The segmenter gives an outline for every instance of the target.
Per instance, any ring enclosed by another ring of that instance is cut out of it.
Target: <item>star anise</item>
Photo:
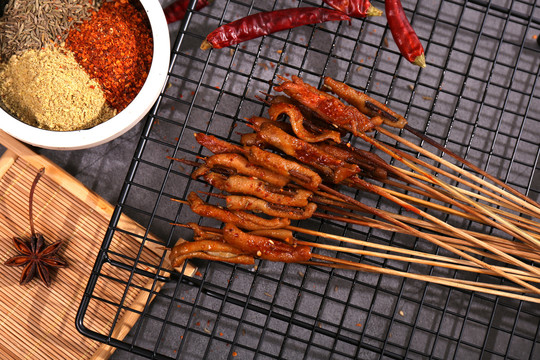
[[[22,285],[32,280],[37,273],[44,283],[49,286],[51,282],[50,279],[49,268],[67,267],[67,262],[57,255],[57,253],[62,243],[60,240],[48,246],[44,246],[44,238],[40,233],[32,236],[29,243],[24,241],[20,238],[14,236],[13,241],[15,247],[20,254],[12,257],[4,263],[8,266],[24,266],[19,283]]]
[[[58,241],[45,247],[43,234],[36,234],[34,229],[32,212],[33,194],[38,181],[44,172],[43,167],[36,176],[30,190],[29,203],[29,213],[31,236],[30,242],[26,242],[17,236],[13,238],[14,247],[19,253],[19,255],[13,256],[4,263],[8,266],[24,266],[19,283],[22,285],[32,280],[37,273],[44,283],[48,286],[51,284],[50,277],[49,268],[58,268],[67,266],[67,262],[56,254],[57,253],[63,241]]]

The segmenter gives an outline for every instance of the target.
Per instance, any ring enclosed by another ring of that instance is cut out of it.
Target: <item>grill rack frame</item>
[[[530,304],[433,285],[420,286],[421,297],[410,291],[418,285],[407,280],[310,268],[297,270],[297,266],[264,264],[256,270],[219,263],[201,263],[199,276],[191,277],[165,271],[162,264],[142,264],[138,259],[110,253],[109,247],[117,231],[129,231],[118,226],[121,215],[126,213],[164,240],[159,244],[171,246],[179,236],[188,238],[189,234],[167,224],[172,220],[182,222],[193,219],[181,205],[171,211],[170,197],[186,198],[188,190],[202,189],[202,185],[189,179],[188,172],[179,170],[174,162],[156,158],[164,153],[195,157],[207,154],[187,140],[191,132],[204,131],[227,139],[235,137],[235,126],[242,125],[243,112],[262,115],[265,106],[253,98],[251,84],[258,84],[257,90],[270,92],[271,86],[262,72],[266,63],[274,65],[272,78],[283,71],[313,78],[335,71],[332,61],[346,64],[339,80],[354,78],[365,69],[369,74],[360,76],[365,82],[359,88],[402,111],[409,119],[427,115],[421,130],[471,161],[485,159],[485,169],[534,198],[540,193],[537,171],[540,152],[526,132],[540,119],[532,113],[540,98],[537,82],[540,69],[536,61],[529,73],[520,66],[524,52],[538,52],[530,33],[540,34],[539,10],[537,3],[531,4],[529,16],[521,11],[530,5],[526,2],[482,1],[440,1],[432,16],[424,2],[404,2],[405,9],[425,46],[429,65],[441,73],[457,75],[452,54],[467,58],[460,47],[457,33],[461,30],[476,39],[474,50],[484,42],[498,44],[494,59],[477,53],[464,64],[465,75],[455,88],[460,88],[449,123],[441,133],[438,117],[449,117],[436,104],[454,96],[444,85],[444,75],[434,82],[401,58],[396,48],[384,44],[392,37],[382,19],[354,20],[353,31],[340,24],[306,27],[307,45],[294,29],[235,47],[228,60],[216,51],[206,52],[206,58],[194,49],[193,43],[204,39],[195,32],[201,22],[209,29],[238,17],[237,8],[247,13],[272,9],[283,4],[278,2],[254,5],[254,1],[231,1],[196,12],[189,10],[174,44],[169,73],[170,88],[164,90],[146,121],[108,230],[81,303],[76,321],[79,331],[94,339],[114,346],[127,353],[155,359],[166,359],[216,356],[244,358],[259,357],[280,358],[294,350],[296,355],[312,358],[425,358],[459,358],[463,355],[498,358],[533,358],[539,354],[539,313]],[[118,302],[97,298],[91,293],[97,281],[122,281],[129,292],[132,277],[137,275],[155,279],[155,286],[148,290],[154,297],[139,314],[141,318],[126,339],[113,338],[114,323],[109,334],[99,334],[86,327],[86,310],[92,300],[117,307],[119,312],[127,310],[121,298]],[[389,243],[425,246],[414,240],[353,229],[332,223],[314,225]],[[493,73],[484,78],[474,75],[475,59],[492,65],[492,71],[501,64],[511,72],[510,82],[501,86]],[[521,41],[495,37],[487,30],[489,21],[504,21],[505,26],[525,27]],[[482,122],[484,108],[499,114],[491,145],[487,151],[473,141],[490,128]],[[296,301],[292,307],[285,306],[279,294],[286,291],[296,292],[319,305],[316,315],[306,313]],[[104,279],[99,270],[106,264],[130,272],[128,279]],[[179,71],[184,60],[204,67],[198,82]],[[364,303],[355,303],[356,289],[341,296],[333,293],[340,281],[363,290]],[[488,102],[489,88],[508,90],[501,107]],[[456,33],[447,45],[436,39],[438,27],[453,27]],[[518,72],[534,77],[529,90],[514,90]],[[472,98],[466,87],[467,81],[485,85],[484,94],[478,99]],[[308,54],[327,57],[323,67],[315,70],[307,68]],[[498,153],[498,137],[516,141],[510,153]],[[318,31],[333,39],[328,50],[315,46]],[[285,54],[292,49],[306,49],[298,64],[289,62]],[[244,77],[248,79],[241,95],[235,94],[230,79]],[[462,10],[456,25],[444,17],[446,7]],[[343,312],[337,324],[326,317],[328,304]],[[470,12],[483,14],[480,29],[470,29]],[[337,51],[342,42],[355,42],[349,59]],[[413,88],[405,99],[398,92],[409,75]],[[358,57],[359,47],[376,50],[372,60]],[[225,112],[219,105],[229,102],[230,98],[239,100],[236,110]],[[523,112],[511,109],[515,92],[525,105]],[[283,45],[283,51],[274,57],[266,48],[268,43]],[[355,328],[346,324],[349,312],[362,315]],[[525,161],[520,155],[520,145],[536,148]],[[205,127],[194,121],[200,112],[210,115]],[[457,110],[466,110],[477,109],[472,119],[463,119]],[[430,63],[430,53],[447,50],[446,60],[433,56],[435,63]],[[235,60],[245,63],[252,65],[247,73],[233,66]],[[508,117],[519,125],[517,134],[505,127]],[[392,77],[387,88],[377,89],[377,79]],[[318,278],[328,279],[323,288],[309,289]],[[507,46],[518,49],[511,60],[504,59]],[[147,208],[136,202],[146,197],[156,197]],[[239,277],[252,286],[249,290],[234,285]],[[214,99],[198,102],[199,97],[212,92],[217,89]],[[186,309],[187,320],[176,319],[178,308]],[[207,72],[218,78],[222,83],[218,85],[204,77]],[[179,106],[184,118],[176,118],[171,104]],[[321,6],[320,2],[304,1],[295,6]],[[157,183],[141,176],[156,173],[160,179]],[[246,329],[257,330],[260,341],[245,333]],[[184,190],[171,191],[171,184],[178,180]],[[234,337],[222,337],[219,333],[234,329]],[[422,27],[422,20],[432,23],[431,33]],[[146,338],[149,329],[158,329],[157,336]],[[291,274],[303,270],[300,279],[291,279]],[[176,129],[176,139],[171,140],[169,127]],[[391,262],[383,261],[384,266],[401,269]],[[229,122],[230,126],[213,127],[218,122]],[[156,291],[159,282],[167,282],[163,290]],[[181,96],[173,96],[171,89],[182,90]],[[353,37],[356,30],[365,36],[358,40]],[[415,347],[421,341],[426,342],[423,351]],[[112,260],[111,255],[122,257],[126,262]],[[423,323],[433,319],[433,330]],[[444,329],[449,324],[457,328],[454,332]],[[527,174],[516,177],[514,168]],[[381,199],[373,198],[372,202],[381,207]],[[189,100],[183,100],[185,92],[192,92]],[[157,241],[145,236],[141,243]],[[229,281],[227,287],[218,283],[224,279]],[[426,105],[419,97],[431,98]],[[258,295],[259,288],[270,290]],[[381,263],[370,259],[361,259],[366,262]],[[241,317],[237,320],[234,315],[240,310]],[[141,270],[141,264],[153,270]],[[383,31],[378,36],[372,29]]]

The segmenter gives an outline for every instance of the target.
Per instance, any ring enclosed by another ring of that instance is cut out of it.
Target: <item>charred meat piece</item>
[[[320,150],[312,144],[309,143],[290,135],[278,128],[271,123],[265,123],[257,133],[259,138],[268,144],[282,151],[286,154],[293,157],[299,161],[316,169],[329,178],[335,183],[339,183],[348,178],[360,172],[360,168],[356,165],[348,163]]]
[[[191,242],[180,240],[173,248],[169,254],[169,258],[173,267],[180,267],[185,260],[193,258],[241,264],[250,265],[254,264],[254,257],[246,254],[241,250],[231,245],[221,241],[207,240],[203,240]]]
[[[352,106],[346,105],[337,98],[331,95],[303,82],[301,78],[293,75],[292,80],[286,80],[274,88],[276,91],[283,92],[292,98],[316,113],[319,117],[327,122],[350,132],[355,136],[362,132],[369,132],[382,123],[382,119],[378,118],[370,119],[356,108]]]
[[[303,208],[287,206],[285,205],[271,203],[258,198],[242,195],[231,195],[226,197],[227,210],[238,210],[258,212],[271,216],[288,218],[292,220],[298,220],[310,218],[313,214],[317,207],[317,205],[313,203],[309,203]]]
[[[294,207],[303,207],[308,205],[308,200],[313,195],[311,191],[303,189],[285,189],[276,187],[261,180],[238,175],[227,177],[214,173],[209,173],[202,177],[211,185],[223,191],[233,194],[239,194],[253,196],[275,204]]]
[[[313,144],[322,151],[327,153],[349,163],[357,165],[362,169],[362,175],[377,179],[386,179],[388,174],[385,168],[387,165],[384,160],[375,154],[349,146],[338,144],[324,142],[324,143]]]
[[[285,186],[289,182],[289,178],[274,172],[268,169],[251,163],[242,155],[235,153],[221,153],[209,157],[205,159],[205,165],[195,170],[192,174],[192,178],[197,178],[207,173],[212,169],[219,168],[231,170],[230,174],[239,174],[257,178],[276,186],[281,187]]]
[[[234,153],[243,154],[244,151],[242,147],[220,139],[214,136],[201,133],[196,133],[195,136],[197,142],[215,154],[228,153]]]
[[[277,121],[283,115],[287,115],[294,133],[299,138],[309,143],[320,142],[326,140],[331,140],[337,143],[341,142],[341,136],[338,131],[328,130],[323,131],[318,134],[308,131],[304,126],[304,122],[308,123],[299,108],[289,103],[282,102],[271,105],[268,111],[271,120]]]
[[[301,245],[294,246],[289,244],[283,243],[277,240],[273,240],[266,237],[245,233],[233,224],[228,223],[224,225],[223,233],[224,241],[228,244],[250,255],[258,257],[262,259],[279,262],[292,263],[309,261],[311,258],[311,251],[310,247]]]
[[[381,117],[384,123],[389,126],[398,128],[402,128],[407,124],[407,120],[402,116],[394,112],[385,105],[363,93],[358,91],[343,83],[335,80],[327,76],[324,80],[324,86],[356,108],[366,115],[372,117]]]
[[[294,161],[286,159],[279,155],[261,149],[255,146],[247,147],[249,151],[248,160],[254,163],[277,172],[285,176],[290,176],[292,180],[293,180],[300,185],[310,190],[316,190],[322,182],[322,178],[314,171]]]
[[[191,192],[188,196],[188,202],[192,211],[200,216],[214,218],[226,223],[233,223],[239,227],[248,230],[283,228],[290,224],[290,220],[285,218],[275,218],[267,219],[242,211],[230,211],[217,206],[205,203],[195,192]]]

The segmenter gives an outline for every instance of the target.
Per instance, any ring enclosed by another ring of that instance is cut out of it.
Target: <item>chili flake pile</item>
[[[78,62],[91,76],[99,82],[110,105],[118,111],[123,110],[134,98],[140,90],[146,79],[151,65],[153,46],[151,31],[147,20],[133,3],[128,0],[116,0],[118,1],[104,3],[100,9],[78,27],[71,30],[66,40],[66,48],[73,52]]]

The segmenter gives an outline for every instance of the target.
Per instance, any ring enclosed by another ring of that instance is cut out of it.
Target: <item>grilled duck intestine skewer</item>
[[[266,260],[284,262],[291,262],[309,265],[384,273],[427,281],[475,291],[478,291],[536,302],[540,301],[539,299],[518,294],[523,292],[530,293],[527,289],[481,282],[460,281],[443,277],[436,277],[428,275],[412,274],[407,272],[391,271],[380,267],[339,259],[335,257],[317,254],[312,252],[311,247],[317,247],[333,251],[339,251],[344,250],[354,254],[359,254],[435,266],[447,267],[452,269],[469,271],[480,274],[492,274],[490,271],[472,267],[466,261],[437,255],[432,259],[433,255],[405,249],[390,249],[389,251],[401,250],[408,254],[416,254],[417,258],[370,251],[358,249],[345,249],[335,246],[302,241],[292,245],[282,242],[278,239],[254,234],[254,232],[246,233],[231,224],[225,224],[224,229],[218,229],[200,226],[193,223],[176,225],[192,228],[195,234],[195,243],[202,242],[200,246],[187,246],[184,241],[179,241],[172,250],[170,256],[171,263],[176,267],[181,265],[185,259],[200,256],[205,259],[210,256],[203,251],[196,251],[200,248],[209,249],[211,260],[217,260],[232,263],[241,263],[237,257],[242,256],[248,259],[250,264],[255,257]],[[515,270],[516,276],[534,282],[540,281],[540,279],[528,276],[528,274]],[[229,252],[216,254],[213,250],[220,250],[223,246],[232,247]],[[188,251],[195,247],[193,254]],[[242,255],[235,255],[238,251]],[[284,232],[289,234],[289,230]]]
[[[228,196],[220,194],[201,192],[210,196],[222,198],[227,200],[227,208],[230,210],[243,210],[260,211],[272,216],[280,216],[292,219],[300,219],[307,218],[312,216],[331,220],[383,229],[394,232],[399,232],[408,233],[397,227],[376,221],[362,216],[358,216],[356,212],[351,213],[343,211],[343,209],[349,209],[358,211],[359,209],[349,204],[318,195],[314,195],[312,199],[315,203],[326,204],[331,206],[317,206],[311,203],[313,209],[301,209],[278,205],[279,212],[268,212],[264,210],[269,204],[262,201],[254,206],[247,207],[243,204],[257,203],[260,199],[253,199],[252,197],[238,196]],[[518,249],[520,244],[513,244],[508,242],[501,238],[495,238],[490,236],[485,239],[499,248],[503,247],[505,252],[517,255],[523,258],[524,249]],[[398,218],[402,221],[421,227],[428,230],[450,234],[443,229],[437,228],[431,223],[417,219],[408,218],[404,216],[392,214],[394,217]],[[339,214],[339,216],[322,214],[314,211],[316,207],[320,207],[323,210]],[[463,241],[449,237],[439,238],[447,242],[463,244]],[[482,253],[482,256],[490,257],[505,262],[500,257]],[[467,232],[482,239],[485,234],[471,232]],[[537,253],[530,247],[529,252],[531,256]],[[470,252],[470,248],[455,246],[462,250],[466,250]],[[499,244],[500,240],[504,243]]]
[[[229,210],[233,210],[250,211],[256,213],[262,213],[270,216],[286,218],[293,220],[301,220],[311,218],[317,208],[316,204],[312,202],[308,203],[305,207],[295,207],[268,202],[255,197],[243,195],[228,195],[199,191],[199,193],[218,198],[224,199],[226,203],[225,207]]]
[[[371,169],[375,168],[375,174],[367,174],[363,171],[362,175],[384,181],[388,173],[393,176],[402,178],[403,169],[399,169],[397,173],[395,168],[390,166],[377,156],[373,154],[369,157],[369,152],[363,151],[352,146],[339,145],[326,143],[312,144],[332,154],[336,154],[342,159],[346,161],[352,161],[357,154],[361,155],[360,160],[367,159],[368,163],[367,166],[371,166]],[[424,194],[424,191],[415,188],[407,187],[406,190],[413,191],[424,196],[431,196],[432,198],[444,201],[439,194],[446,194],[448,199],[453,199],[444,191],[437,191],[430,194]],[[233,151],[244,152],[245,150],[238,146],[224,143],[226,142],[220,140],[219,151]],[[216,143],[216,139],[207,135],[197,134],[197,138],[200,143],[204,145]],[[272,120],[261,118],[253,118],[249,120],[253,125],[254,129],[260,128],[264,124]],[[474,215],[470,215],[468,211],[456,215],[468,218]],[[251,145],[255,143],[253,140],[246,143],[243,136],[242,142],[246,145]],[[473,220],[486,223],[486,221],[475,216]],[[496,210],[504,216],[512,214]],[[252,136],[251,139],[257,139],[257,134],[252,132]],[[355,183],[349,181],[347,185],[355,187]],[[263,142],[259,139],[257,146],[263,146]],[[210,149],[216,152],[215,146]],[[507,207],[513,205],[506,202]],[[450,174],[442,173],[446,176],[450,176]],[[423,179],[429,182],[429,179],[425,178]],[[472,184],[463,183],[468,186]],[[378,164],[375,167],[371,164]],[[279,128],[283,128],[282,124]],[[438,209],[442,208],[439,205]],[[487,201],[490,199],[483,199]],[[495,198],[493,201],[497,201]]]
[[[528,289],[539,293],[538,289],[515,276],[511,274],[507,273],[500,269],[496,268],[461,251],[450,245],[444,243],[430,235],[422,233],[396,219],[391,216],[387,216],[378,209],[374,209],[321,184],[322,189],[346,201],[355,204],[364,210],[376,215],[409,231],[416,236],[422,237],[475,263],[496,273],[501,276],[505,277]],[[202,204],[198,204],[194,201],[194,196],[190,194],[192,208],[201,216],[208,216],[217,218],[225,222],[231,221],[236,221],[247,229],[251,229],[262,226],[259,224],[247,224],[250,226],[245,226],[244,222],[239,222],[239,220],[243,220],[242,217],[238,218],[237,216],[230,217],[232,213],[220,208],[209,206],[203,207]],[[197,211],[197,209],[204,209],[205,211]],[[202,201],[197,197],[198,201]],[[194,209],[193,204],[196,205]]]
[[[170,260],[174,267],[180,266],[186,259],[195,257],[205,259],[225,261],[227,262],[245,264],[254,264],[254,258],[278,262],[293,263],[302,263],[310,260],[312,256],[310,247],[305,245],[292,244],[253,233],[246,233],[232,223],[225,223],[224,228],[220,231],[221,235],[221,239],[212,235],[212,240],[207,240],[206,236],[202,235],[202,239],[199,238],[192,242],[179,241],[173,248],[169,256]],[[193,228],[197,228],[197,224],[188,224],[187,226]],[[202,230],[197,230],[200,234]]]
[[[452,196],[442,195],[445,201],[466,211],[474,209],[475,216],[479,217],[481,222],[497,227],[513,236],[517,237],[526,242],[531,242],[540,245],[533,236],[525,232],[516,232],[517,228],[503,218],[498,217],[489,209],[472,201],[460,194],[459,190],[456,190],[437,181],[439,185],[452,194]],[[330,88],[333,91],[358,107],[363,109],[364,111],[369,110],[366,106],[366,96],[357,92],[346,85],[327,78],[325,82]],[[314,97],[324,97],[316,92],[317,90],[304,83],[301,79],[293,77],[293,81],[285,81],[275,89],[279,90],[283,90],[291,96],[295,96],[295,100],[301,101],[302,95],[307,92]],[[377,114],[381,113],[388,117],[395,119],[397,115],[383,105],[372,100],[369,107],[371,109],[384,107]],[[353,134],[365,140],[372,145],[379,148],[384,148],[379,142],[369,137],[363,131]],[[432,193],[434,197],[441,196],[442,192],[433,190],[431,186],[423,185],[416,181],[415,184]],[[408,155],[403,153],[396,155],[399,150],[394,149],[394,153],[386,151],[393,157],[404,163],[403,156]],[[456,198],[469,205],[461,205],[453,199]],[[534,208],[535,212],[540,212],[540,208]],[[409,183],[411,178],[405,175],[406,178]],[[310,103],[304,99],[305,105]],[[490,217],[494,217],[496,221],[491,220]],[[376,127],[382,131],[382,128]]]
[[[304,83],[302,79],[296,76],[292,76],[291,80],[278,76],[283,82],[273,88],[277,91],[283,92],[298,102],[310,109],[319,117],[325,121],[333,124],[350,132],[355,135],[361,132],[368,132],[374,130],[375,127],[382,124],[383,118],[377,117],[371,119],[353,106],[346,105],[335,97],[319,90],[308,84]]]
[[[197,214],[203,217],[209,217],[217,219],[223,222],[233,223],[242,228],[247,230],[270,229],[282,228],[288,226],[290,223],[290,219],[277,217],[269,219],[263,218],[244,211],[234,210],[233,211],[221,208],[221,207],[205,203],[194,191],[188,194],[187,200],[192,211]]]
[[[428,234],[423,233],[390,216],[379,210],[372,208],[334,190],[323,185],[319,185],[321,189],[347,202],[353,203],[364,211],[369,212],[386,220],[408,231],[412,234],[416,236],[422,237],[434,243],[439,246],[451,251],[464,258],[470,260],[480,266],[485,268],[513,281],[522,286],[538,293],[540,292],[537,288],[527,283],[511,274],[507,273],[500,269],[494,267],[458,249],[451,245],[445,243]],[[219,218],[226,221],[231,218],[229,213],[222,209],[216,207],[212,207],[212,213],[205,213],[199,212],[199,215],[204,216],[218,217]],[[273,166],[273,164],[266,162],[261,162],[261,165]],[[406,204],[402,204],[409,209],[414,211],[415,209]],[[514,259],[513,263],[522,263]],[[254,229],[251,225],[246,229]],[[449,225],[448,225],[449,229],[455,229]],[[421,213],[418,209],[415,210]],[[235,216],[234,220],[237,221]],[[278,157],[280,155],[274,155]]]
[[[292,175],[291,170],[298,171],[292,167],[299,165],[292,162],[288,162],[276,154],[270,153],[255,147],[250,147],[248,159],[262,166],[265,166],[286,176]],[[478,242],[478,240],[466,235],[461,231],[435,218],[397,198],[386,193],[382,190],[374,188],[371,184],[367,183],[360,179],[356,179],[356,182],[361,184],[367,190],[375,193],[387,198],[392,201],[421,216],[426,217],[442,226],[454,231],[457,235],[465,237],[474,242]],[[443,243],[432,237],[426,236],[423,237],[446,249],[452,251],[458,255],[467,257],[468,256],[461,251],[449,245]],[[308,177],[297,177],[297,182],[303,186],[308,186],[311,190],[320,187]],[[415,230],[391,217],[385,219],[410,231],[415,231]],[[509,256],[507,256],[508,261],[519,266],[525,266],[527,265]],[[491,268],[489,265],[472,257],[467,258],[487,268]],[[508,274],[501,273],[500,275],[504,276],[513,281],[520,281]],[[377,215],[377,209],[370,209],[373,213]],[[521,282],[520,284],[526,287],[531,285]],[[346,199],[354,203],[355,199],[350,198]],[[538,292],[538,289],[531,287],[531,290]],[[319,182],[321,188],[326,187]],[[494,249],[483,244],[487,248]],[[301,167],[297,169],[307,169]],[[333,189],[328,188],[328,190],[333,191]]]
[[[426,239],[441,247],[453,252],[486,268],[497,272],[502,276],[534,291],[540,293],[539,289],[499,269],[495,269],[490,265],[460,250],[449,244],[443,242],[428,234],[423,233],[400,221],[374,208],[365,205],[358,201],[320,183],[318,188],[324,191],[342,198],[343,200],[357,205],[369,212],[399,226],[404,229],[411,232],[415,235]],[[478,244],[503,257],[511,264],[524,268],[534,273],[539,273],[538,270],[513,257],[506,254],[478,239],[466,233],[462,230],[454,227],[429,214],[390,194],[355,176],[354,181],[364,189],[386,198],[410,211],[431,221],[451,231],[456,235]],[[256,164],[280,171],[279,169],[274,169],[275,164],[279,163],[280,156],[276,154],[271,155],[277,158],[273,162],[265,161],[260,161]],[[249,151],[270,154],[270,153],[252,146]],[[259,157],[263,159],[264,155]]]
[[[377,156],[368,152],[356,148],[352,146],[348,146],[324,143],[312,144],[309,146],[317,146],[333,154],[336,154],[346,161],[354,160],[354,158],[367,159],[367,166],[371,166],[371,171],[375,169],[374,174],[370,174],[370,177],[384,181],[384,178],[389,174],[394,176],[403,178],[401,175],[403,171],[401,168],[395,175],[396,169],[390,166]],[[432,198],[444,201],[439,195],[447,193],[438,191],[428,194],[423,191],[416,188],[406,187],[406,190],[415,192],[423,196],[431,196]],[[218,142],[214,137],[207,135],[197,134],[197,139],[202,145],[213,144]],[[227,145],[224,141],[220,140],[221,144],[219,146],[220,151],[246,151],[235,145]],[[249,119],[254,125],[254,129],[258,129],[270,120],[261,118]],[[467,218],[472,218],[468,211],[457,213],[454,210],[448,209],[459,216]],[[346,185],[356,187],[355,182],[348,181]],[[261,146],[265,144],[260,138],[256,146]],[[472,220],[486,222],[475,216]],[[253,141],[244,143],[244,145],[254,145]],[[211,151],[216,151],[215,147],[211,147]],[[257,132],[253,134],[257,139]],[[437,209],[442,210],[439,205]],[[244,166],[254,166],[252,164]],[[446,208],[442,207],[443,212]],[[364,171],[363,175],[367,174]]]
[[[540,204],[539,204],[502,181],[476,166],[450,150],[442,146],[432,139],[409,125],[403,117],[392,111],[384,105],[345,84],[326,77],[324,80],[324,87],[333,92],[338,96],[359,109],[369,116],[377,115],[385,120],[385,124],[391,124],[392,119],[398,119],[397,124],[402,128],[408,131],[422,140],[455,159],[510,193],[509,195],[500,189],[470,173],[456,167],[452,167],[459,173],[477,181],[493,191],[509,196],[509,198],[521,204],[528,209],[534,211],[538,216],[540,213]],[[377,125],[376,129],[380,132],[404,144],[445,165],[450,164],[439,157],[411,144],[405,140],[381,127]]]

